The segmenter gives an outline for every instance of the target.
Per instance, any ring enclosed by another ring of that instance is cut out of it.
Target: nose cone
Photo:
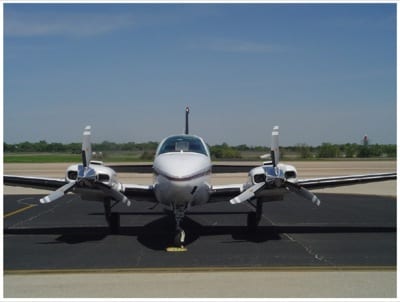
[[[155,172],[173,180],[186,180],[210,172],[211,167],[211,163],[210,158],[202,154],[183,152],[177,153],[167,153],[159,155],[155,160],[153,166]]]

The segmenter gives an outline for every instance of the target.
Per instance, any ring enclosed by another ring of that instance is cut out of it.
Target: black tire
[[[120,217],[119,213],[111,213],[111,214],[109,218],[109,224],[110,230],[112,234],[117,234],[119,233],[120,225]]]
[[[249,212],[247,218],[247,226],[250,231],[253,231],[257,229],[258,224],[259,220],[258,221],[256,212]]]
[[[174,237],[174,245],[178,247],[184,246],[184,244],[185,232],[182,230],[177,230]],[[183,240],[181,240],[182,238],[183,235]]]

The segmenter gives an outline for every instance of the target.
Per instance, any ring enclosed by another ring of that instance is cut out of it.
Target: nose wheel
[[[174,245],[177,247],[184,247],[185,240],[185,236],[186,236],[185,232],[182,228],[178,227],[175,233],[174,240]]]

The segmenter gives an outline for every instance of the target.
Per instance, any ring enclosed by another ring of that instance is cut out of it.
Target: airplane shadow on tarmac
[[[260,227],[255,231],[251,231],[245,226],[213,226],[201,225],[187,216],[184,219],[181,225],[186,234],[185,245],[189,246],[201,237],[223,235],[231,235],[232,239],[236,241],[265,242],[271,240],[280,240],[281,238],[278,232],[270,227]],[[145,226],[137,237],[138,241],[145,246],[154,250],[163,250],[173,242],[174,231],[175,229],[173,218],[168,216],[164,216],[151,222]],[[161,234],[160,230],[164,230]]]
[[[93,241],[100,241],[104,239],[108,236],[129,236],[136,237],[139,242],[146,247],[155,250],[164,250],[173,243],[173,238],[175,226],[172,217],[166,215],[155,220],[143,226],[125,226],[120,227],[118,234],[111,234],[108,227],[66,227],[7,229],[4,230],[4,234],[21,235],[60,235],[53,241],[39,243],[41,244],[78,244]],[[182,223],[186,233],[186,246],[189,246],[201,237],[207,236],[226,235],[231,235],[232,239],[237,242],[244,241],[259,243],[274,240],[281,240],[281,234],[286,233],[359,233],[396,232],[396,227],[387,226],[381,227],[355,226],[329,226],[325,225],[321,226],[301,226],[279,225],[260,226],[255,230],[251,230],[244,226],[215,226],[201,225],[193,220],[189,217],[185,217]]]
[[[163,250],[172,244],[174,235],[175,228],[173,218],[168,216],[164,216],[153,221],[143,226],[121,226],[117,234],[112,234],[107,226],[101,227],[64,227],[9,229],[4,229],[4,235],[60,235],[53,241],[43,242],[39,244],[58,244],[62,243],[71,244],[76,244],[93,241],[100,241],[104,239],[108,236],[129,236],[136,237],[139,242],[150,249],[157,250]],[[274,227],[260,227],[254,232],[249,231],[246,226],[204,226],[199,224],[188,217],[185,217],[181,225],[185,229],[186,235],[185,245],[187,246],[193,243],[200,237],[226,234],[230,234],[235,241],[239,241],[264,242],[270,240],[280,240],[279,230]]]

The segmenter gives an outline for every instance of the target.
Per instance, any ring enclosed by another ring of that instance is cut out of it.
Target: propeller
[[[253,185],[243,192],[234,198],[230,200],[230,204],[238,204],[250,200],[255,197],[256,193],[264,189],[266,186],[271,187],[277,187],[275,188],[286,187],[290,191],[296,194],[305,199],[310,201],[320,207],[320,201],[318,197],[313,193],[306,189],[281,177],[267,176],[265,181],[260,182]]]
[[[278,165],[280,157],[279,150],[279,126],[274,126],[273,129],[272,133],[271,148],[271,155],[272,163],[273,167],[276,167]]]
[[[91,144],[90,140],[91,132],[91,126],[86,126],[83,133],[82,152],[82,164],[78,166],[77,176],[77,180],[68,183],[58,189],[45,197],[40,199],[40,203],[49,203],[54,201],[62,197],[76,186],[83,187],[97,188],[103,191],[105,195],[110,196],[114,200],[118,202],[122,202],[127,204],[127,206],[131,206],[131,201],[123,194],[119,191],[97,180],[96,170],[90,167],[90,162],[92,155]]]
[[[271,153],[272,165],[259,167],[254,169],[260,169],[260,174],[255,176],[262,176],[262,178],[258,178],[257,182],[240,194],[229,201],[232,204],[236,204],[244,202],[254,198],[257,192],[262,191],[266,187],[273,189],[274,188],[279,188],[284,187],[303,198],[312,202],[318,206],[320,205],[320,201],[318,197],[314,194],[298,184],[287,181],[283,175],[280,169],[279,162],[280,158],[279,149],[279,126],[274,126],[272,132],[271,149]],[[265,159],[266,155],[263,156]]]

